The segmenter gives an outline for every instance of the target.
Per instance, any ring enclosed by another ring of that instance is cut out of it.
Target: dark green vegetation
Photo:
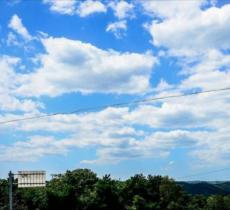
[[[207,195],[215,195],[213,194],[220,195],[230,195],[230,182],[216,182],[218,183],[210,182],[177,182],[177,184],[181,185],[185,191],[189,193],[194,195],[198,194]]]
[[[132,177],[125,181],[114,180],[108,175],[106,175],[102,178],[98,178],[96,174],[87,169],[77,169],[79,170],[69,171],[62,175],[58,175],[47,183],[47,188],[29,188],[19,189],[14,185],[14,210],[230,210],[230,196],[222,194],[216,195],[191,195],[185,192],[181,186],[184,183],[177,183],[168,177],[154,176],[150,175],[146,177],[140,174]],[[8,185],[7,180],[0,180],[0,210],[7,210],[8,194]],[[188,187],[186,184],[185,189]]]

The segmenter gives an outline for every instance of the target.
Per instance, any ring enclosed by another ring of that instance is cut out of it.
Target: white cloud
[[[200,160],[202,166],[206,164],[210,165],[214,163],[221,165],[229,165],[230,161],[229,162],[230,152],[229,131],[229,127],[225,127],[220,129],[219,128],[218,132],[203,132],[203,133],[200,137],[198,144],[195,150],[191,151],[190,156],[194,156]]]
[[[59,14],[73,15],[75,12],[76,1],[74,0],[44,0],[42,1],[46,4],[49,4],[50,6],[50,10],[54,12],[61,13]]]
[[[184,89],[194,88],[196,87],[204,89],[214,89],[230,87],[230,55],[228,55],[224,54],[219,51],[215,50],[211,50],[206,52],[203,56],[199,57],[199,62],[194,66],[190,66],[184,67],[185,69],[181,72],[184,74],[189,76],[188,78],[182,81],[180,87]]]
[[[123,19],[130,18],[134,17],[134,11],[133,13],[134,5],[131,3],[126,2],[128,1],[120,0],[122,1],[110,2],[109,5],[114,11],[115,16],[120,19]]]
[[[156,58],[150,53],[141,54],[135,53],[121,53],[111,50],[102,50],[90,44],[64,38],[47,38],[42,41],[47,53],[40,56],[41,60],[41,68],[34,72],[20,77],[21,86],[17,90],[18,94],[30,96],[38,96],[43,95],[54,96],[70,92],[93,93],[93,92],[114,93],[127,93],[131,94],[138,93],[143,93],[149,90],[150,86],[149,80],[151,72],[156,61]]]
[[[18,110],[19,111],[28,112],[33,111],[44,106],[41,103],[33,101],[29,99],[18,98],[17,94],[14,92],[17,87],[18,83],[17,84],[18,76],[14,70],[15,66],[20,62],[20,59],[18,58],[6,56],[0,56],[0,67],[1,71],[0,84],[0,110],[3,111],[14,111]]]
[[[44,156],[49,155],[66,154],[70,149],[77,148],[91,147],[96,146],[97,150],[97,159],[82,161],[82,163],[115,163],[126,159],[139,158],[162,158],[167,157],[174,148],[181,148],[185,147],[190,148],[191,154],[196,154],[198,159],[202,160],[202,162],[208,162],[212,164],[218,164],[217,161],[224,160],[224,156],[228,154],[229,143],[219,136],[219,132],[191,132],[179,130],[160,132],[156,132],[150,135],[147,133],[139,137],[132,132],[128,132],[126,137],[124,132],[121,136],[117,135],[117,129],[111,124],[105,126],[110,130],[102,130],[106,128],[102,126],[100,130],[97,126],[96,130],[86,129],[82,123],[83,132],[77,133],[71,138],[56,140],[52,137],[52,141],[43,141],[44,137],[39,137],[36,144],[32,140],[19,142],[12,145],[6,146],[2,149],[0,159],[6,161],[27,161],[36,160]],[[211,159],[203,154],[210,154],[214,153],[216,155]],[[225,138],[228,138],[228,132],[224,132]],[[90,120],[90,126],[93,124]],[[60,126],[59,129],[63,129]],[[208,141],[204,141],[205,138]]]
[[[114,22],[109,24],[106,29],[106,32],[112,32],[116,37],[117,38],[121,38],[124,34],[127,29],[127,22],[124,20],[116,22]]]
[[[15,34],[11,32],[9,32],[7,37],[6,44],[9,46],[20,46],[21,45],[17,38]]]
[[[228,92],[219,92],[180,98],[141,105],[131,109],[125,108],[109,108],[98,112],[55,116],[56,117],[32,121],[19,122],[13,125],[6,125],[6,129],[12,127],[18,131],[30,133],[45,131],[51,136],[33,136],[27,139],[8,146],[0,146],[0,160],[4,161],[15,160],[22,161],[37,160],[43,156],[65,154],[71,149],[75,148],[96,147],[96,158],[92,160],[82,160],[82,163],[96,163],[115,162],[135,158],[167,158],[175,148],[185,148],[191,160],[208,165],[229,164],[230,149],[229,136],[230,113],[230,98]],[[54,96],[70,92],[92,93],[96,92],[111,93],[142,93],[150,89],[149,81],[152,69],[156,60],[150,53],[141,54],[128,52],[122,53],[111,50],[102,50],[90,44],[64,38],[46,38],[42,39],[46,52],[38,58],[41,62],[41,67],[32,73],[22,75],[12,70],[19,60],[14,58],[8,58],[0,59],[1,76],[0,81],[0,110],[29,110],[33,112],[40,106],[36,103],[27,99],[22,99],[17,96],[38,96],[43,95]],[[170,2],[157,2],[151,1],[147,10],[162,20],[152,23],[149,27],[155,45],[164,47],[170,50],[171,55],[190,55],[185,58],[179,57],[178,62],[181,68],[180,74],[184,76],[183,80],[178,84],[168,84],[163,78],[155,90],[159,97],[198,88],[202,90],[229,87],[230,76],[229,72],[230,58],[228,54],[220,49],[229,49],[229,31],[227,26],[229,7],[200,9],[201,1],[191,1],[190,3],[174,4],[169,7]],[[2,114],[1,119],[21,118],[21,116]],[[60,139],[54,138],[58,134],[65,134],[68,138]],[[120,15],[121,21],[124,15]],[[30,116],[27,112],[24,116]]]
[[[204,4],[207,1],[203,0],[189,1],[184,0],[168,1],[163,1],[165,0],[160,1],[156,0],[148,1],[144,1],[140,0],[145,12],[152,16],[157,16],[163,18],[173,18],[178,17],[182,18],[193,17],[198,14],[200,13],[200,6]]]
[[[226,158],[229,154],[229,131],[228,126],[230,122],[230,116],[228,111],[230,108],[229,101],[230,99],[228,94],[223,92],[180,98],[166,101],[159,105],[150,104],[146,105],[139,105],[135,109],[121,108],[109,108],[98,112],[55,116],[56,117],[37,120],[32,123],[28,121],[20,122],[14,126],[19,130],[28,132],[33,131],[44,131],[54,133],[52,134],[63,132],[71,136],[61,140],[54,140],[52,144],[47,148],[49,152],[45,153],[41,149],[41,156],[49,154],[61,154],[61,151],[66,152],[70,149],[76,148],[97,147],[97,158],[92,160],[83,160],[82,163],[116,163],[123,160],[135,158],[163,158],[168,157],[175,148],[185,148],[189,149],[188,155],[196,155],[195,161],[199,161],[203,163],[208,163],[213,165],[219,164],[218,160],[226,163]],[[28,150],[27,146],[22,148],[20,143],[20,149]],[[11,147],[3,149],[7,152]],[[19,147],[17,145],[13,145],[14,149]],[[212,154],[212,158],[209,158],[208,154]],[[196,103],[194,107],[194,100]]]
[[[111,2],[107,5],[112,8],[114,12],[114,14],[118,19],[119,20],[108,24],[106,28],[106,32],[112,32],[115,36],[115,37],[119,39],[123,37],[124,36],[127,29],[127,18],[133,18],[134,16],[134,5],[125,1],[121,0],[122,1],[117,1]]]
[[[195,143],[195,139],[189,136],[190,132],[187,131],[176,130],[168,132],[156,132],[150,135],[145,134],[145,136],[140,140],[135,139],[131,139],[124,144],[111,147],[103,147],[98,149],[97,154],[97,159],[91,160],[83,160],[82,163],[92,164],[99,163],[116,163],[123,160],[141,158],[164,158],[168,156],[172,150],[176,147],[187,146]]]
[[[174,86],[169,84],[163,79],[161,79],[159,83],[155,89],[157,92],[161,92],[172,89],[173,87]]]
[[[154,46],[163,47],[170,52],[162,56],[177,56],[178,63],[181,68],[179,73],[185,77],[178,85],[171,85],[161,81],[157,87],[157,91],[163,91],[159,96],[174,94],[175,92],[186,91],[193,89],[209,90],[230,87],[230,73],[229,75],[230,60],[229,53],[221,51],[230,49],[229,40],[230,31],[227,26],[230,19],[229,13],[230,5],[226,5],[219,8],[215,7],[210,7],[205,9],[201,9],[202,4],[207,1],[199,1],[183,2],[172,5],[175,2],[160,2],[152,1],[148,4],[143,1],[142,3],[146,11],[151,14],[153,18],[158,17],[158,20],[153,20],[151,24],[147,26],[152,36]],[[186,98],[177,99],[176,102],[164,102],[161,107],[156,107],[148,106],[140,108],[139,112],[134,113],[130,116],[133,121],[136,117],[136,122],[141,122],[146,123],[154,128],[186,129],[190,130],[189,136],[196,140],[196,144],[190,148],[190,153],[202,166],[212,164],[216,164],[220,162],[224,164],[229,164],[229,143],[225,140],[229,138],[228,129],[229,119],[229,96],[227,92],[204,94]],[[145,120],[141,117],[146,115]],[[196,133],[199,129],[201,132]]]
[[[16,15],[13,15],[8,26],[17,33],[25,39],[25,40],[29,41],[33,38],[32,37],[27,30],[23,24],[21,19],[17,16],[19,15],[14,14]]]
[[[0,96],[1,103],[0,104],[0,110],[5,111],[16,111],[31,112],[35,111],[37,109],[45,107],[41,104],[43,103],[36,102],[30,99],[19,99],[12,94],[13,95],[9,94],[1,93]]]
[[[7,147],[3,148],[0,157],[1,160],[6,160],[29,161],[40,158],[40,157],[51,154],[63,154],[71,148],[79,148],[96,146],[107,147],[118,145],[127,140],[131,136],[138,136],[143,135],[129,126],[125,126],[125,123],[120,124],[122,120],[122,113],[126,113],[127,109],[107,109],[98,113],[93,113],[77,115],[74,114],[66,116],[62,115],[51,118],[37,120],[32,123],[28,121],[15,123],[13,126],[28,132],[41,130],[45,131],[60,132],[66,132],[72,135],[64,139],[59,140],[52,137],[46,137],[40,136],[36,138],[32,137],[25,141],[20,141]],[[104,123],[106,119],[107,123]]]
[[[2,149],[1,160],[8,161],[11,153],[15,153],[15,159],[26,161],[18,155],[24,152],[28,160],[32,160],[33,151],[37,151],[35,160],[47,155],[67,154],[70,149],[77,148],[96,147],[96,158],[91,160],[82,160],[82,164],[101,163],[116,163],[127,159],[140,158],[167,158],[175,148],[186,148],[189,152],[190,160],[207,165],[216,165],[220,162],[225,165],[229,163],[229,133],[230,115],[228,110],[230,109],[230,98],[228,92],[210,93],[162,101],[157,103],[151,103],[144,105],[140,105],[135,108],[130,109],[126,108],[109,108],[98,112],[66,115],[61,115],[50,118],[36,120],[31,123],[30,121],[18,122],[12,126],[19,131],[24,131],[28,133],[41,131],[49,132],[51,136],[61,133],[69,137],[62,139],[56,139],[52,136],[52,141],[48,141],[44,146],[40,146],[29,140],[10,145]],[[226,87],[229,83],[229,56],[215,50],[211,50],[193,66],[183,66],[185,74],[189,76],[183,80],[180,84],[171,86],[162,80],[159,86],[160,96],[175,94],[175,92],[185,91],[194,88],[208,89]],[[21,118],[21,116],[6,115],[1,117],[4,120],[17,118]],[[203,80],[192,82],[194,77],[202,76]],[[58,59],[63,59],[63,55],[57,54]],[[215,79],[210,80],[211,74],[215,74]],[[18,60],[12,60],[10,61],[13,65]],[[39,137],[37,141],[43,141],[43,137]],[[64,52],[62,49],[55,52]],[[93,50],[92,55],[96,55]]]
[[[33,136],[26,141],[19,141],[9,146],[3,148],[0,156],[0,160],[29,161],[38,159],[46,155],[65,154],[69,149],[78,148],[91,147],[95,146],[99,149],[97,151],[98,159],[93,161],[99,163],[111,161],[114,162],[120,161],[125,159],[145,157],[146,158],[153,157],[157,158],[167,156],[171,150],[176,146],[185,146],[191,144],[196,141],[189,137],[190,132],[177,130],[168,132],[156,132],[152,134],[136,129],[130,125],[131,122],[126,120],[124,116],[129,115],[129,110],[126,108],[109,108],[100,112],[77,115],[73,114],[68,116],[57,116],[52,118],[34,121],[34,123],[24,122],[18,123],[17,129],[22,129],[29,131],[38,130],[48,131],[50,130],[55,132],[62,131],[72,131],[72,135],[64,139],[56,139],[52,136],[48,137],[43,136],[33,137]],[[88,161],[82,161],[89,163],[93,160]],[[20,128],[20,124],[23,126]]]
[[[100,1],[90,0],[86,0],[81,2],[77,9],[77,13],[78,13],[80,17],[85,17],[90,15],[94,13],[105,13],[107,10],[106,6]]]
[[[207,9],[203,11],[199,8],[199,0],[196,4],[198,5],[197,7],[192,7],[189,10],[189,2],[186,2],[187,5],[185,11],[182,6],[177,6],[177,3],[174,12],[173,10],[172,14],[167,15],[167,10],[161,9],[163,8],[147,7],[154,12],[159,13],[163,16],[167,17],[160,22],[154,21],[150,24],[148,28],[153,38],[153,42],[155,46],[164,47],[168,48],[173,55],[194,55],[205,52],[211,49],[230,49],[230,30],[228,24],[230,21],[230,4],[225,5],[220,8],[212,7]],[[165,2],[164,7],[171,9],[170,5],[166,5],[169,3]],[[190,3],[195,4],[195,0]]]
[[[10,147],[6,146],[1,146],[0,149],[1,150],[0,157],[0,161],[12,161],[21,162],[25,161],[26,162],[35,161],[42,157],[46,155],[51,155],[58,154],[62,155],[66,152],[65,148],[61,147],[58,141],[52,137],[40,136],[34,136],[29,139],[30,140],[24,141],[19,141]]]
[[[67,15],[73,15],[77,14],[81,17],[85,17],[95,13],[105,13],[107,10],[106,6],[100,1],[98,0],[86,0],[82,1],[74,0],[43,0],[44,3],[50,5],[50,10],[57,13]]]

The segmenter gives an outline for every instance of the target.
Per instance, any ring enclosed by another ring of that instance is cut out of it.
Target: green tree
[[[225,210],[224,201],[223,196],[219,195],[212,195],[214,196],[209,196],[207,200],[207,210]]]
[[[117,181],[111,179],[110,175],[106,175],[100,180],[99,180],[96,186],[96,202],[97,210],[121,210],[123,209],[122,204],[122,200],[120,196],[121,192],[121,189]]]
[[[181,210],[186,209],[187,198],[184,192],[180,186],[176,184],[173,180],[168,178],[169,177],[163,177],[161,183],[159,187],[160,205],[162,209],[175,210]]]
[[[196,196],[191,196],[189,197],[188,208],[190,210],[204,210],[206,206],[207,200],[206,202],[207,198],[205,196],[201,195],[194,195]]]
[[[8,210],[8,184],[7,180],[1,179],[0,180],[0,210]]]
[[[182,187],[173,180],[167,177],[155,176],[150,175],[146,178],[143,174],[138,174],[124,181],[113,180],[110,175],[106,175],[102,178],[98,178],[96,174],[90,170],[86,169],[76,169],[78,170],[68,171],[64,174],[56,175],[54,178],[47,182],[47,186],[44,188],[23,188],[18,189],[17,185],[13,185],[13,190],[14,210],[230,210],[230,195],[213,195],[209,196],[199,195],[189,195],[183,191]],[[0,180],[0,210],[8,210],[8,180]]]
[[[95,173],[94,174],[91,170],[85,169],[76,169],[78,170],[71,171],[67,171],[64,175],[60,175],[55,178],[56,179],[51,180],[47,187],[49,209],[62,210],[72,210],[85,209],[85,206],[88,206],[88,202],[89,198],[92,193],[91,191],[93,191],[96,183],[97,183],[98,179]]]

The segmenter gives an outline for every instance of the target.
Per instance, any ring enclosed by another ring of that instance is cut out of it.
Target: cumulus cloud
[[[4,146],[0,146],[0,152],[1,150],[0,159],[2,161],[14,161],[18,162],[18,161],[22,162],[35,161],[39,158],[40,158],[46,155],[57,154],[63,155],[65,152],[65,148],[61,147],[60,143],[55,139],[53,137],[45,136],[34,136],[29,139],[30,140],[19,141],[10,147]]]
[[[162,78],[155,89],[157,92],[162,92],[173,88],[173,85],[169,84],[163,79]]]
[[[121,38],[124,34],[127,29],[127,22],[124,20],[116,22],[114,22],[109,24],[106,29],[107,32],[112,32],[116,37],[117,38]]]
[[[33,38],[32,37],[29,33],[28,31],[23,24],[21,18],[17,16],[19,15],[14,14],[16,15],[13,15],[8,26],[23,38],[28,41],[29,41]]]
[[[183,70],[182,73],[189,76],[186,79],[182,81],[180,87],[185,89],[194,88],[199,87],[197,88],[206,89],[223,88],[230,87],[230,55],[221,52],[217,50],[209,50],[211,51],[207,51],[204,55],[200,56],[196,65],[186,65]]]
[[[98,149],[97,154],[97,159],[91,160],[83,160],[82,163],[93,164],[98,163],[96,164],[107,163],[116,163],[125,160],[129,159],[146,158],[166,158],[175,147],[179,147],[188,146],[195,143],[195,139],[190,136],[190,132],[186,131],[178,130],[168,132],[157,132],[150,134],[152,135],[147,135],[140,140],[136,139],[131,139],[124,144],[120,145],[117,145],[113,147],[103,147]]]
[[[105,13],[107,10],[106,6],[100,1],[90,0],[85,0],[87,1],[82,1],[78,7],[77,9],[77,13],[78,13],[80,17],[85,17],[90,15],[94,13]]]
[[[118,1],[110,2],[109,5],[114,11],[115,16],[119,19],[121,19],[132,18],[134,15],[134,11],[133,13],[134,7],[135,6],[131,3],[126,2],[128,1],[120,0],[122,1]]]
[[[49,136],[49,138],[40,136],[35,138],[35,142],[33,136],[25,141],[19,141],[11,146],[7,147],[3,150],[2,155],[0,159],[5,159],[12,160],[13,157],[7,154],[12,154],[12,149],[19,162],[21,158],[24,160],[24,156],[19,158],[18,155],[23,154],[28,154],[26,160],[30,161],[29,155],[31,155],[37,151],[36,154],[37,154],[36,159],[49,154],[58,154],[63,153],[71,148],[79,148],[90,147],[95,146],[110,147],[121,144],[125,141],[131,136],[138,136],[143,134],[136,131],[132,128],[123,124],[119,124],[121,120],[122,113],[126,113],[127,109],[108,109],[97,113],[93,113],[77,115],[73,114],[73,115],[66,116],[62,115],[47,119],[34,121],[34,123],[24,122],[17,124],[19,130],[23,130],[28,132],[41,130],[45,131],[58,132],[65,132],[71,134],[65,139],[56,139],[53,137]],[[107,120],[107,123],[103,123]],[[78,132],[74,131],[78,130]]]
[[[81,17],[85,17],[95,13],[105,13],[107,10],[106,6],[100,1],[96,0],[83,0],[85,1],[69,0],[65,1],[61,0],[43,0],[44,3],[50,5],[50,10],[57,13],[67,15],[74,15],[78,14]]]
[[[127,53],[121,53],[111,50],[102,50],[88,43],[84,43],[80,41],[63,38],[53,38],[51,37],[43,40],[43,44],[46,50],[46,54],[41,55],[41,68],[34,72],[21,77],[21,85],[17,90],[18,94],[30,96],[38,96],[42,95],[55,96],[70,92],[92,93],[96,92],[109,93],[127,93],[131,94],[138,93],[142,93],[148,91],[150,87],[149,79],[154,65],[156,62],[156,58],[150,53],[143,54],[126,52]]]
[[[169,84],[162,79],[155,90],[160,92],[159,96],[169,95],[178,92],[190,91],[194,89],[204,90],[230,87],[230,76],[229,72],[230,62],[229,52],[228,54],[230,32],[227,27],[229,20],[229,5],[228,4],[218,8],[214,6],[208,7],[202,7],[208,1],[193,1],[189,2],[181,1],[180,5],[173,2],[159,2],[153,1],[149,2],[141,1],[145,10],[154,20],[147,27],[153,39],[153,45],[164,48],[168,53],[164,54],[165,57],[170,56],[176,57],[178,64],[182,70],[178,73],[184,77],[178,84]],[[229,96],[225,91],[217,94],[204,94],[199,96],[177,99],[176,102],[164,102],[159,106],[152,106],[138,107],[139,111],[131,113],[129,116],[133,122],[143,123],[155,129],[163,128],[189,130],[189,136],[197,142],[190,148],[190,155],[194,157],[193,160],[200,160],[199,164],[203,165],[207,163],[213,164],[221,162],[224,164],[229,164],[229,142],[225,139],[229,138],[228,129],[229,119]],[[142,116],[145,116],[143,120]]]
[[[171,10],[171,8],[167,1],[162,3],[163,8],[156,6],[156,2],[152,2],[153,6],[149,6],[148,9],[164,17],[161,21],[153,21],[148,27],[148,29],[153,38],[153,45],[160,47],[166,47],[173,55],[192,56],[200,53],[204,53],[206,50],[215,49],[223,49],[225,50],[230,48],[229,44],[230,30],[228,26],[230,19],[230,5],[225,5],[220,8],[215,7],[211,7],[205,10],[200,9],[199,2],[191,1],[193,2],[186,2],[186,10],[183,9],[183,4],[176,4],[175,9],[171,11],[173,12],[168,14],[167,11],[162,9],[166,7]],[[197,7],[190,5],[192,9],[188,8],[190,4],[195,4]]]
[[[110,108],[92,113],[61,115],[50,118],[20,122],[13,125],[5,125],[5,128],[12,129],[29,134],[41,131],[49,133],[48,136],[33,136],[9,145],[0,145],[0,161],[6,161],[15,160],[20,161],[37,160],[43,156],[65,154],[72,148],[96,148],[96,159],[82,160],[83,164],[117,162],[128,159],[141,158],[166,158],[177,148],[186,150],[191,159],[200,163],[213,165],[221,163],[229,164],[230,149],[229,136],[230,113],[230,96],[224,92],[218,92],[179,98],[172,100],[165,100],[129,108]],[[37,103],[26,98],[22,99],[21,96],[55,96],[71,92],[80,92],[84,94],[99,92],[124,94],[122,93],[137,94],[150,90],[150,76],[157,59],[149,52],[142,54],[101,49],[88,43],[64,38],[45,37],[42,42],[46,52],[38,57],[41,66],[32,73],[22,74],[17,73],[12,69],[20,60],[13,58],[0,58],[1,71],[0,86],[0,109],[5,110],[33,110],[39,107]],[[154,45],[165,48],[170,51],[169,55],[178,56],[178,62],[183,79],[176,84],[170,84],[163,78],[156,88],[154,97],[181,93],[195,89],[204,90],[229,87],[230,76],[229,72],[230,58],[227,52],[222,50],[229,50],[229,31],[227,25],[229,21],[229,6],[215,7],[200,9],[204,1],[194,1],[183,3],[148,1],[149,5],[142,0],[146,12],[159,20],[151,22],[148,28],[153,38]],[[4,120],[23,117],[19,115],[2,114],[1,119]],[[121,23],[127,17],[127,13],[121,13],[116,15]],[[58,134],[64,134],[65,138],[61,139],[57,138]],[[76,12],[75,3],[73,10],[67,13],[71,14]],[[115,30],[115,26],[110,26],[110,30]],[[161,56],[168,56],[166,52]],[[30,115],[26,112],[25,117]]]
[[[114,15],[118,18],[118,20],[114,22],[108,24],[105,31],[113,33],[118,40],[124,36],[127,29],[127,19],[130,19],[134,17],[134,5],[131,3],[129,3],[126,1],[121,0],[123,1],[117,1],[111,2],[107,5],[114,11]]]
[[[39,119],[31,123],[30,121],[20,122],[13,125],[18,131],[32,133],[41,131],[49,133],[49,137],[38,136],[35,142],[33,136],[25,141],[20,141],[14,144],[7,146],[1,146],[2,151],[0,159],[5,161],[14,160],[20,161],[37,160],[43,156],[52,155],[67,154],[70,149],[77,148],[96,148],[96,159],[82,160],[82,164],[92,164],[117,163],[124,160],[139,158],[167,158],[175,148],[187,149],[191,160],[198,162],[198,164],[214,165],[220,162],[224,164],[229,164],[229,143],[229,131],[230,117],[229,113],[230,105],[230,97],[225,91],[217,93],[210,93],[168,100],[162,100],[157,103],[149,103],[145,105],[139,105],[134,108],[109,108],[98,112],[66,115],[61,115],[50,118]],[[171,86],[162,80],[159,86],[160,91],[158,96],[170,95],[176,92],[185,91],[195,87],[203,89],[214,88],[219,88],[218,84],[225,88],[229,83],[228,75],[229,69],[229,59],[227,55],[215,50],[210,52],[199,62],[192,66],[184,66],[184,70],[188,77],[183,80],[180,84]],[[216,77],[217,80],[203,80],[206,82],[197,82],[193,84],[189,81],[198,75],[208,75],[213,72],[224,76]],[[2,116],[2,119],[12,119],[22,117],[11,115],[9,116]],[[66,138],[62,139],[56,139],[55,134],[65,134]],[[10,62],[14,64],[18,60],[11,60]],[[20,156],[23,152],[27,156]],[[44,138],[46,143],[42,144]],[[9,128],[12,125],[5,125]],[[14,153],[14,157],[9,155]]]
[[[0,84],[0,110],[3,111],[18,111],[29,112],[37,110],[39,108],[43,107],[42,103],[37,102],[33,101],[30,99],[21,98],[14,92],[17,87],[18,83],[17,84],[18,77],[17,73],[14,70],[15,66],[20,62],[20,59],[15,57],[4,56],[0,56],[0,67],[1,71]]]
[[[8,46],[20,46],[21,44],[18,40],[15,34],[11,32],[9,32],[7,38],[6,42]]]
[[[230,116],[228,111],[230,108],[229,103],[230,99],[228,94],[223,92],[219,93],[213,93],[188,97],[180,98],[174,100],[162,101],[160,105],[152,103],[145,105],[140,105],[133,109],[125,108],[108,108],[99,112],[65,115],[61,115],[50,118],[37,120],[32,123],[28,121],[18,123],[15,127],[20,131],[33,132],[43,131],[50,132],[52,136],[59,132],[68,134],[68,138],[59,140],[59,139],[54,140],[45,154],[41,149],[41,156],[48,154],[59,154],[61,150],[67,153],[69,149],[78,148],[93,147],[97,148],[96,159],[81,161],[85,164],[96,163],[116,163],[127,159],[140,158],[163,158],[168,157],[175,148],[189,148],[189,153],[186,155],[191,155],[191,160],[195,154],[196,156],[195,160],[204,163],[208,163],[213,165],[217,164],[221,161],[227,163],[225,157],[229,155],[229,131],[228,126],[230,122]],[[17,144],[4,149],[6,153],[11,147],[18,148]],[[29,149],[26,147],[21,148],[21,143],[19,143],[20,149]],[[207,154],[213,154],[211,159]],[[194,100],[196,103],[194,107]]]
[[[189,145],[195,141],[190,136],[188,131],[177,130],[169,132],[156,132],[152,134],[148,134],[140,129],[136,129],[132,126],[130,121],[128,121],[123,117],[129,115],[129,110],[126,108],[109,108],[100,112],[77,115],[74,114],[69,116],[57,116],[52,119],[39,120],[34,123],[23,122],[18,124],[17,128],[29,131],[38,130],[57,132],[58,130],[67,131],[72,131],[72,135],[64,139],[56,139],[52,136],[46,137],[44,136],[32,137],[25,141],[19,141],[12,145],[4,148],[0,160],[6,160],[29,161],[40,158],[46,155],[63,154],[67,152],[71,148],[80,148],[97,146],[98,150],[97,151],[98,159],[94,160],[82,161],[90,163],[91,161],[99,163],[111,161],[116,162],[126,159],[135,158],[163,157],[168,155],[171,149],[173,149],[176,145],[181,146]],[[78,132],[75,132],[77,128]]]
[[[197,14],[200,13],[200,6],[201,6],[207,1],[203,0],[189,1],[184,0],[170,1],[155,1],[157,0],[149,1],[143,1],[141,0],[139,1],[143,7],[145,12],[153,17],[157,16],[161,18],[168,18],[166,19],[178,17],[184,18],[187,17],[192,17]]]
[[[61,13],[59,14],[73,15],[75,11],[76,1],[74,0],[65,0],[67,1],[59,0],[43,0],[43,3],[50,5],[50,10],[54,12]]]

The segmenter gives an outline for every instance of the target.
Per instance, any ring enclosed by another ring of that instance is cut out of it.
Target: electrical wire
[[[105,105],[90,107],[86,108],[82,108],[68,112],[59,112],[50,114],[46,114],[37,116],[26,117],[3,121],[0,122],[0,125],[4,124],[17,122],[21,121],[25,121],[29,120],[38,119],[55,116],[58,115],[67,115],[71,114],[78,113],[93,111],[100,109],[105,109],[111,107],[120,107],[127,106],[133,104],[137,104],[144,103],[161,100],[173,98],[176,98],[189,96],[201,94],[218,92],[230,90],[230,87],[226,87],[226,88],[217,89],[213,89],[201,91],[197,91],[188,93],[178,94],[165,96],[152,98],[148,98],[139,100],[136,100],[128,102],[118,103]]]

